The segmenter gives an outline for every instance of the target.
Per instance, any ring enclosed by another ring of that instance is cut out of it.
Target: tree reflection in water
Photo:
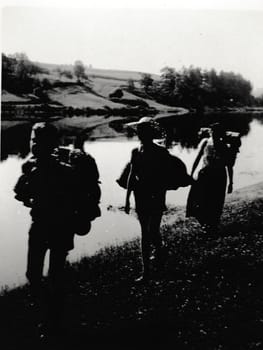
[[[217,113],[200,115],[193,114],[178,116],[173,116],[166,118],[158,119],[159,122],[165,135],[165,142],[167,147],[171,147],[175,144],[179,144],[183,148],[192,149],[197,147],[202,137],[199,131],[204,127],[209,127],[213,122],[221,122],[226,130],[238,132],[243,136],[248,134],[250,129],[250,122],[256,117],[252,114],[246,113],[226,113],[228,114]],[[21,158],[25,158],[29,153],[29,142],[32,123],[28,122],[22,122],[20,123],[9,121],[8,126],[2,127],[1,134],[1,161],[7,159],[9,155],[15,155]],[[74,143],[74,139],[79,135],[79,130],[77,133],[72,127],[72,131],[63,134],[63,130],[61,130],[62,142],[65,145]],[[128,129],[126,129],[127,138],[130,139],[131,136]],[[263,122],[262,114],[256,118]],[[162,138],[164,135],[160,133],[159,137]],[[109,126],[114,128],[114,123]],[[85,129],[81,132],[85,135]],[[125,128],[122,128],[123,132],[125,132]],[[118,125],[118,131],[121,131]],[[86,136],[88,140],[88,134]]]

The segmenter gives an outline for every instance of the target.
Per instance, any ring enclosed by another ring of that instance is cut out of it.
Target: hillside
[[[153,268],[152,278],[148,284],[136,285],[134,280],[140,272],[140,245],[137,239],[118,246],[107,247],[93,256],[87,256],[77,263],[67,266],[67,294],[61,332],[42,343],[39,339],[38,320],[38,309],[32,302],[27,285],[3,293],[1,299],[1,318],[0,323],[3,335],[2,342],[6,350],[25,348],[30,349],[83,349],[87,344],[93,349],[167,349],[171,347],[178,349],[262,349],[263,342],[262,309],[262,249],[263,203],[262,198],[263,184],[261,183],[235,192],[228,196],[218,235],[212,239],[208,237],[197,222],[191,218],[185,219],[185,207],[170,208],[164,217],[162,228],[162,233],[166,249],[166,259],[162,270]]]
[[[10,119],[8,112],[12,104],[19,108],[23,105],[23,113],[27,116],[26,105],[31,104],[39,105],[44,103],[50,105],[54,104],[68,110],[69,107],[74,116],[74,109],[81,109],[84,115],[90,115],[94,114],[105,115],[134,115],[147,114],[154,115],[171,111],[176,114],[180,114],[188,111],[184,109],[169,107],[156,102],[138,89],[138,82],[141,78],[142,73],[138,72],[118,70],[98,69],[88,67],[85,71],[87,78],[80,81],[77,81],[73,73],[73,65],[60,65],[40,63],[35,63],[46,72],[36,74],[34,78],[40,86],[29,93],[13,93],[7,90],[2,90],[2,113],[4,119]],[[117,89],[121,90],[121,96],[109,96],[115,93]],[[129,80],[132,80],[134,85],[133,92],[129,87]],[[160,77],[154,74],[153,78],[157,79]],[[42,107],[36,107],[37,110]],[[31,115],[33,110],[30,110]],[[79,115],[82,112],[78,111]]]
[[[140,72],[125,70],[116,70],[110,69],[94,68],[90,66],[86,67],[86,74],[92,78],[97,77],[108,78],[112,78],[120,80],[127,81],[128,79],[132,79],[135,81],[137,81],[141,79],[141,74],[146,72]],[[73,71],[73,65],[67,64],[53,64],[38,62],[33,62],[36,64],[50,71],[56,71],[58,68],[62,70],[68,70]],[[151,74],[154,79],[159,79],[159,75],[155,74]]]

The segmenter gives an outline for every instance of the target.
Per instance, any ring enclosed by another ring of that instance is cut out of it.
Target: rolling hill
[[[35,78],[43,82],[48,80],[48,85],[41,93],[45,95],[45,103],[58,105],[65,108],[82,109],[89,109],[91,113],[96,114],[96,110],[109,115],[114,110],[114,115],[118,115],[118,110],[123,115],[126,109],[130,114],[132,109],[136,112],[136,107],[140,107],[142,112],[143,108],[148,110],[146,114],[150,113],[154,115],[160,113],[167,113],[170,111],[174,113],[185,113],[186,109],[167,106],[158,103],[145,94],[141,92],[137,94],[142,73],[132,71],[101,69],[86,67],[87,80],[83,80],[80,84],[73,75],[73,65],[60,65],[44,63],[34,63],[47,71],[44,73],[38,73]],[[20,103],[39,104],[43,102],[40,96],[36,93],[16,95],[8,91],[2,90],[2,103],[14,104],[19,105]],[[114,93],[117,89],[121,90],[122,96],[117,98],[111,98],[110,95]],[[129,82],[131,79],[134,84],[134,91],[129,90]],[[72,76],[64,74],[60,74],[65,71],[70,72]],[[159,79],[159,75],[151,75],[155,79]]]

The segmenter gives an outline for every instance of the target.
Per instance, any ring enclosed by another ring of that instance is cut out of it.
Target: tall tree
[[[79,60],[77,60],[76,62],[75,60],[73,71],[74,69],[74,74],[76,77],[78,82],[82,81],[80,80],[82,79],[86,79],[87,77],[85,73],[85,68],[83,62]]]
[[[151,75],[147,73],[143,73],[141,78],[140,80],[140,84],[143,88],[146,93],[149,93],[150,86],[151,88],[153,85],[154,80]]]
[[[130,92],[134,92],[135,88],[134,80],[132,79],[128,79],[128,91]]]

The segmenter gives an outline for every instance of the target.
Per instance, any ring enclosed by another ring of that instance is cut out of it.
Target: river
[[[125,190],[118,186],[116,180],[129,158],[131,150],[139,144],[137,139],[128,140],[124,138],[117,140],[103,140],[85,143],[85,150],[95,158],[100,172],[102,195],[101,204],[102,216],[94,221],[90,233],[83,237],[75,236],[75,249],[69,253],[69,261],[76,261],[84,256],[93,254],[99,249],[108,245],[116,245],[140,235],[138,220],[132,215],[126,215],[123,211],[108,209],[118,207],[124,204]],[[14,155],[10,155],[0,163],[0,177],[1,183],[0,194],[1,198],[0,209],[1,242],[0,249],[0,289],[5,286],[12,287],[22,284],[26,281],[24,276],[26,265],[27,237],[30,221],[29,209],[14,199],[13,188],[21,172],[21,164],[26,160]],[[263,164],[262,160],[263,146],[263,124],[254,119],[250,124],[249,133],[242,137],[242,144],[236,162],[234,173],[234,189],[240,188],[263,181]],[[197,148],[183,148],[178,144],[171,147],[170,152],[180,157],[185,163],[189,172],[197,152]],[[172,206],[185,205],[189,188],[182,188],[176,191],[168,191],[167,196],[167,204]]]

